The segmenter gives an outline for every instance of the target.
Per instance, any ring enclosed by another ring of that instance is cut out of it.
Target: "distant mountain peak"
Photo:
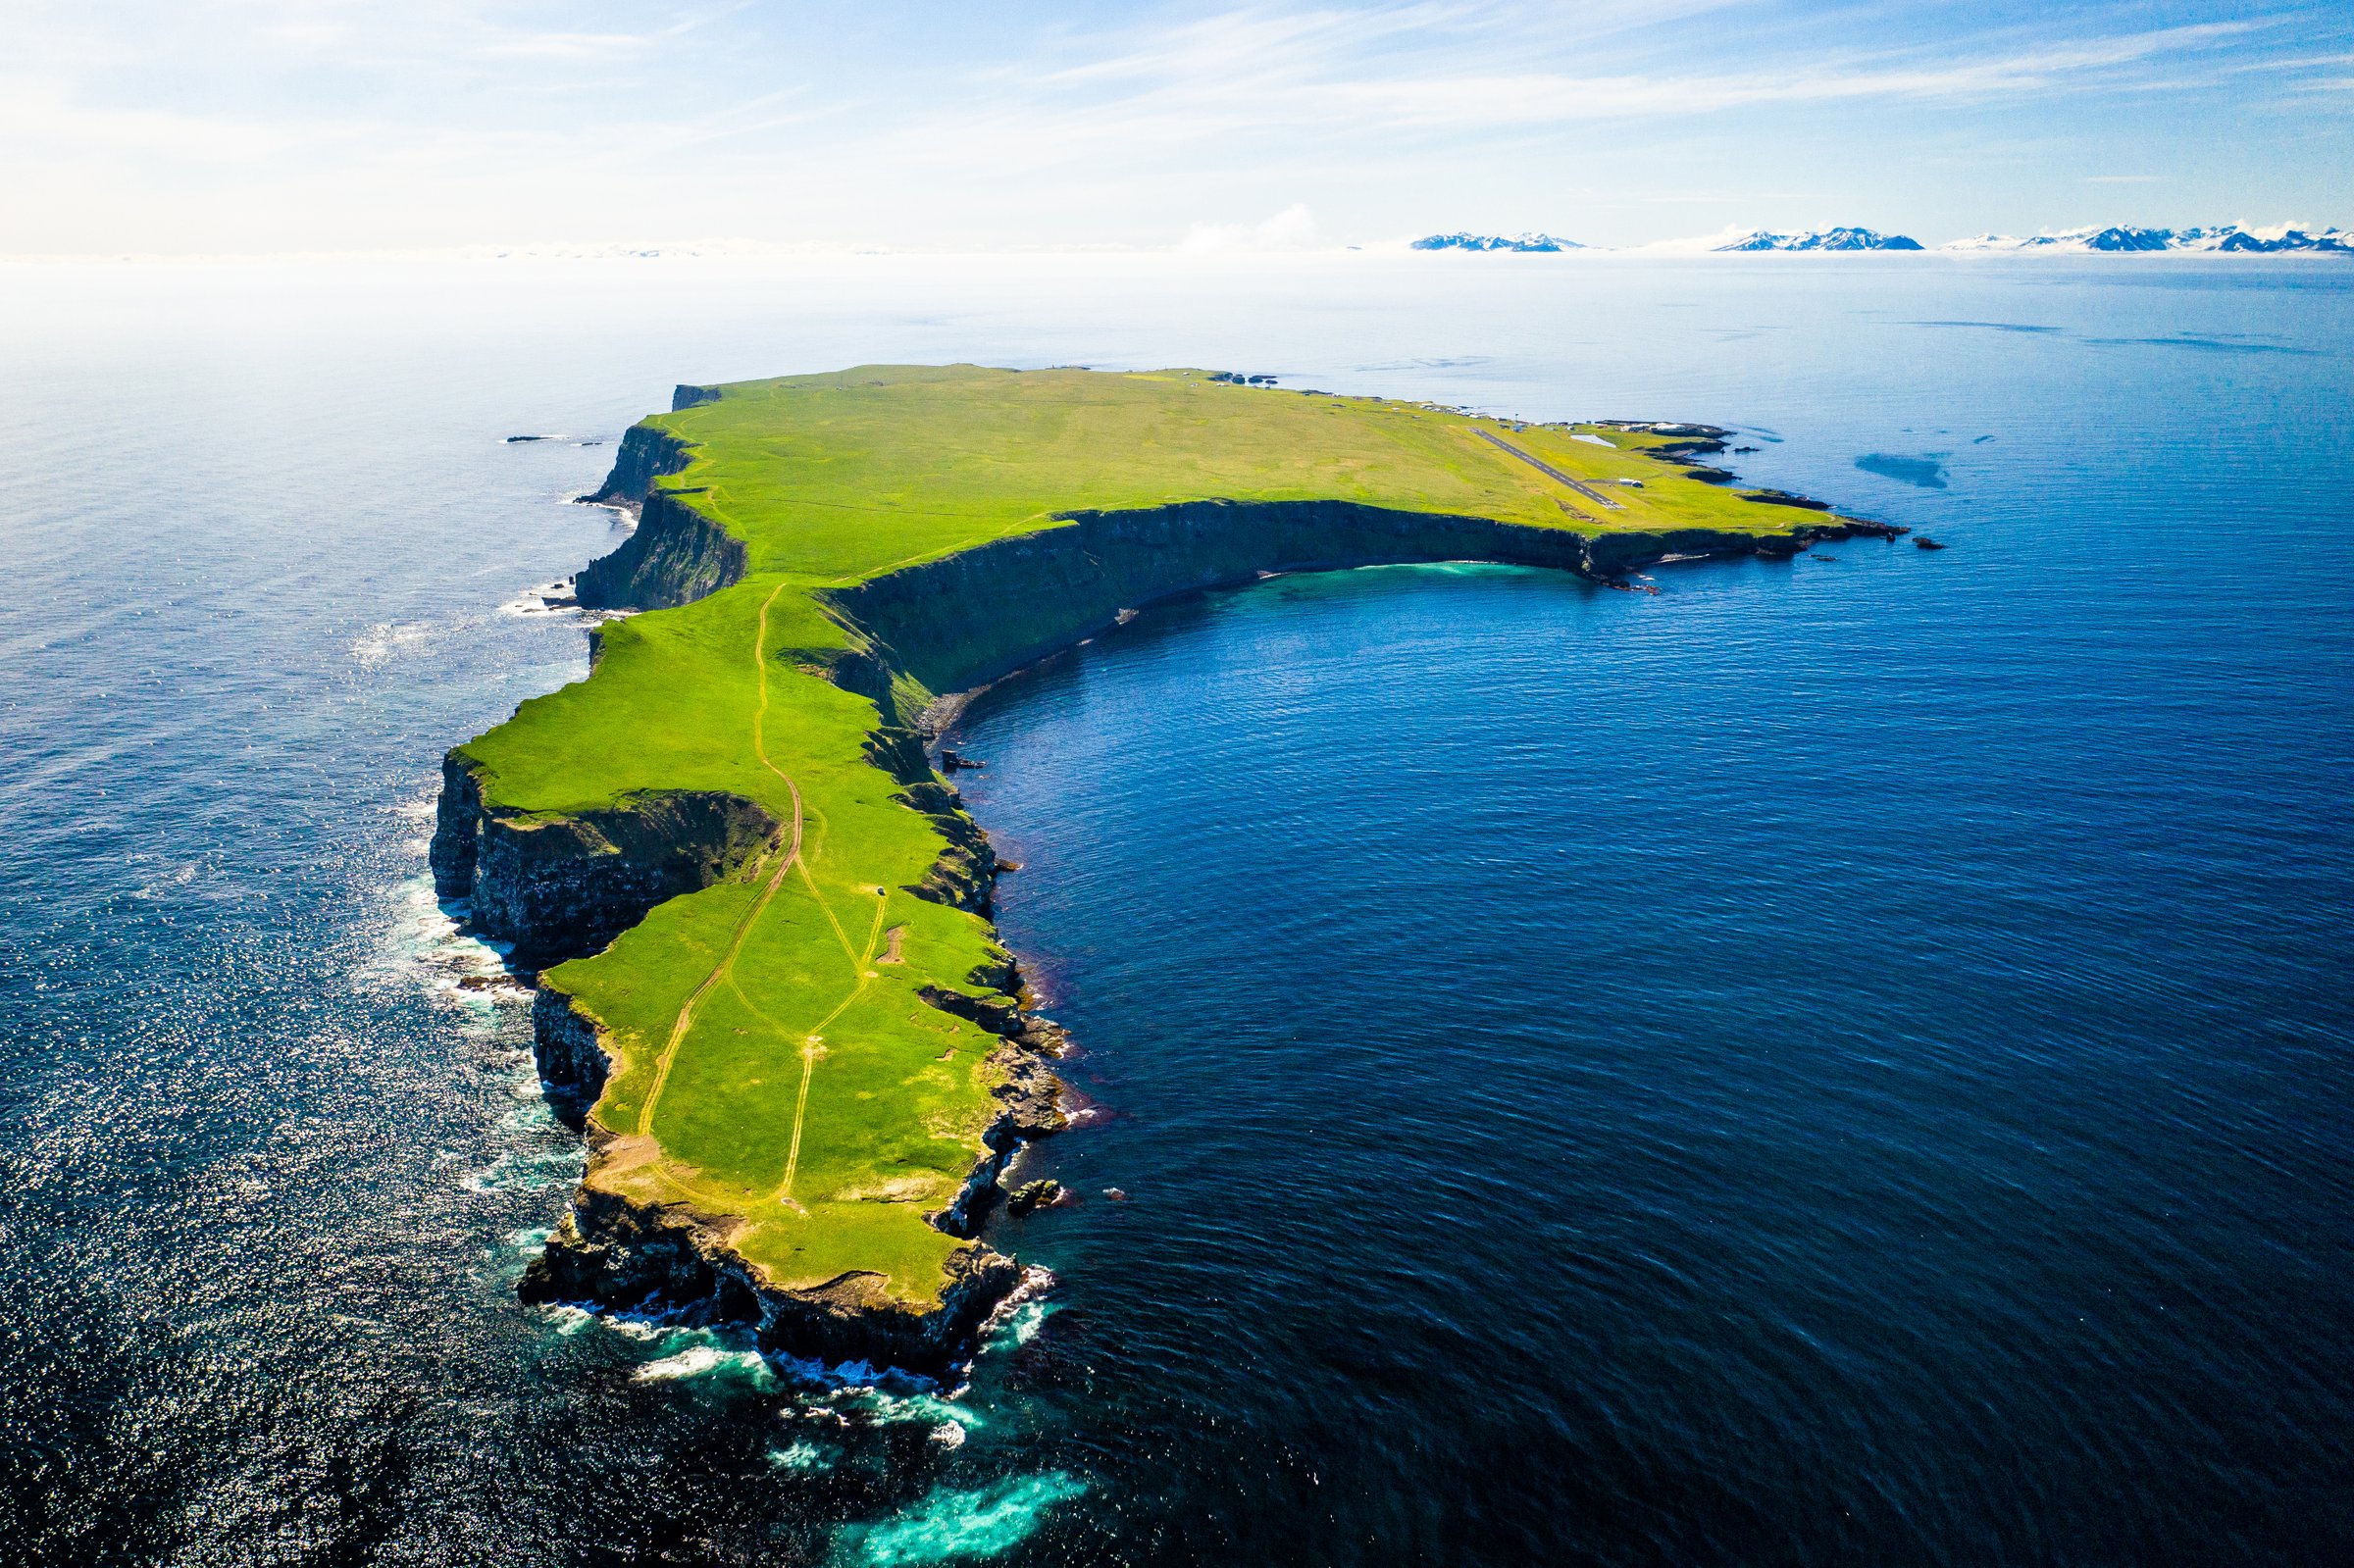
[[[1510,236],[1474,234],[1467,231],[1428,235],[1412,241],[1409,248],[1424,251],[1454,250],[1484,252],[1551,253],[1588,248],[1577,242],[1535,231],[1528,231]]]
[[[1946,250],[2016,251],[2043,250],[2078,253],[2214,252],[2259,254],[2293,253],[2354,254],[2354,235],[2333,228],[2311,230],[2284,224],[2254,228],[2231,225],[2175,229],[2129,226],[2089,227],[2025,236],[1983,234],[1943,245]]]
[[[1838,227],[1833,228],[1786,233],[1756,230],[1714,248],[1720,252],[1805,251],[1921,251],[1924,247],[1911,237],[1899,234],[1884,234],[1860,227]]]

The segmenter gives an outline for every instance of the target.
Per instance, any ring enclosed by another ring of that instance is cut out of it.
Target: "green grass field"
[[[1007,535],[1055,527],[1054,514],[1203,500],[1336,500],[1576,531],[1704,529],[1773,533],[1822,520],[1817,512],[1750,503],[1643,453],[1661,438],[1618,431],[1508,427],[1407,404],[1214,382],[1202,373],[1014,372],[962,367],[882,367],[730,385],[717,400],[649,421],[697,448],[691,468],[658,483],[746,543],[748,577],[702,601],[610,625],[592,677],[523,705],[511,720],[462,748],[482,769],[485,805],[545,817],[609,806],[639,790],[720,789],[756,799],[790,830],[736,879],[664,904],[600,954],[558,966],[542,977],[597,1021],[616,1068],[591,1117],[612,1136],[588,1182],[649,1203],[683,1202],[738,1223],[733,1244],[781,1288],[807,1287],[864,1271],[884,1293],[919,1306],[936,1298],[956,1240],[927,1224],[971,1171],[995,1109],[994,1037],[920,1000],[925,985],[973,989],[972,973],[999,958],[984,920],[909,893],[945,845],[930,820],[892,798],[902,786],[864,758],[863,741],[888,716],[813,672],[825,654],[859,642],[813,594]],[[1610,512],[1479,435],[1484,430],[1619,502]]]

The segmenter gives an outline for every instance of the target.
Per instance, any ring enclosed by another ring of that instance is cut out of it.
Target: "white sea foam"
[[[986,1348],[994,1350],[1017,1349],[1030,1343],[1044,1328],[1047,1319],[1060,1304],[1045,1301],[1024,1302],[1006,1313],[1001,1321],[993,1321],[991,1339]]]
[[[661,1333],[661,1347],[672,1352],[637,1367],[632,1377],[640,1382],[680,1381],[708,1378],[723,1378],[746,1381],[759,1388],[772,1387],[776,1380],[767,1360],[755,1350],[707,1330],[672,1330]]]
[[[503,947],[484,941],[462,931],[452,910],[436,898],[430,876],[421,875],[404,881],[391,890],[396,914],[362,975],[371,982],[423,986],[457,1007],[470,1033],[502,1031],[514,1022],[502,1015],[501,1006],[526,1000],[532,992],[505,968]]]
[[[640,1318],[608,1315],[603,1320],[610,1331],[624,1338],[650,1342],[679,1332],[673,1328]]]
[[[767,1458],[772,1468],[806,1473],[820,1472],[833,1468],[840,1458],[838,1453],[805,1440],[795,1442],[785,1447],[768,1449]]]
[[[550,604],[545,601],[551,598],[570,598],[575,587],[570,580],[558,580],[551,582],[525,589],[516,597],[498,606],[501,614],[534,617],[562,617],[585,620],[589,614],[575,604]]]
[[[595,1314],[584,1308],[567,1304],[552,1304],[540,1309],[560,1337],[571,1338],[598,1321]]]
[[[634,1372],[633,1377],[640,1382],[685,1380],[719,1374],[740,1376],[758,1384],[770,1383],[774,1379],[765,1360],[756,1351],[724,1349],[715,1345],[692,1345],[675,1354],[642,1365]]]
[[[918,1424],[934,1429],[936,1437],[941,1426],[955,1426],[961,1433],[987,1427],[987,1418],[963,1402],[931,1392],[895,1394],[876,1388],[860,1388],[846,1391],[833,1401],[836,1409],[878,1425]]]
[[[917,1505],[885,1522],[848,1528],[838,1539],[834,1561],[879,1568],[990,1558],[1000,1554],[1034,1535],[1050,1507],[1085,1493],[1085,1482],[1059,1471],[1015,1479],[975,1491],[935,1490]]]
[[[538,1226],[516,1231],[508,1234],[504,1241],[515,1253],[525,1256],[534,1255],[543,1248],[552,1233],[552,1226]]]
[[[857,1390],[887,1384],[904,1384],[923,1389],[934,1388],[932,1381],[888,1369],[879,1369],[863,1361],[828,1362],[780,1354],[771,1361],[780,1373],[804,1386],[829,1390]]]
[[[523,1102],[500,1118],[500,1128],[511,1133],[533,1133],[544,1131],[554,1124],[553,1112],[538,1089],[538,1081],[535,1070],[528,1091],[532,1096],[527,1100],[521,1092],[516,1097]]]
[[[993,1311],[982,1328],[982,1347],[985,1352],[1018,1348],[1031,1342],[1043,1328],[1046,1320],[1059,1305],[1042,1298],[1057,1283],[1051,1272],[1042,1266],[1026,1266],[1020,1284]]]
[[[577,1182],[585,1163],[585,1156],[579,1148],[558,1146],[525,1150],[511,1150],[498,1156],[486,1167],[462,1178],[459,1185],[467,1190],[486,1195],[544,1190],[557,1185]]]

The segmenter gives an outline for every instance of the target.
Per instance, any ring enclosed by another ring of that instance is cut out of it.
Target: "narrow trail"
[[[752,747],[757,760],[786,785],[793,804],[792,823],[780,857],[757,897],[738,920],[724,955],[681,1007],[657,1059],[655,1076],[637,1119],[637,1134],[650,1138],[654,1116],[679,1051],[691,1029],[696,1008],[718,986],[725,983],[752,1014],[781,1034],[786,1033],[736,985],[733,971],[751,932],[795,868],[852,966],[856,978],[848,993],[808,1033],[801,1050],[803,1072],[797,1094],[786,1173],[775,1200],[793,1207],[792,1189],[796,1180],[810,1087],[825,1029],[852,1005],[878,974],[872,967],[884,935],[889,894],[878,885],[874,918],[863,952],[853,946],[838,916],[820,891],[803,854],[806,809],[796,782],[773,761],[765,746],[765,720],[771,701],[765,652],[767,629],[771,608],[788,584],[780,582],[761,605],[752,651],[758,693],[752,719]],[[662,1172],[669,1184],[691,1196],[697,1195],[672,1172]]]
[[[855,966],[862,970],[866,966],[856,949],[852,947],[844,927],[819,890],[804,862],[801,866],[802,877],[812,897],[826,917],[845,954]]]
[[[679,1049],[691,1028],[695,1008],[714,987],[729,978],[751,930],[801,857],[804,811],[797,784],[769,758],[765,748],[765,720],[770,698],[765,654],[766,631],[771,608],[788,584],[781,582],[761,604],[752,651],[758,693],[752,723],[753,749],[757,759],[786,784],[793,806],[788,839],[783,855],[759,895],[740,918],[723,958],[690,995],[677,1017],[657,1060],[655,1077],[640,1112],[636,1131],[640,1136],[650,1136],[652,1121]]]
[[[862,994],[870,981],[879,977],[871,967],[876,946],[882,937],[888,901],[878,888],[875,917],[863,957],[853,956],[860,975],[851,991],[808,1036],[802,1047],[803,1071],[798,1092],[786,1173],[775,1198],[781,1204],[793,1205],[792,1190],[796,1179],[808,1097],[815,1064],[823,1044],[823,1031]]]

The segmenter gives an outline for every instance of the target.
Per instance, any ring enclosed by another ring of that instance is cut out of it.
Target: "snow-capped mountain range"
[[[1757,230],[1712,248],[1719,252],[1810,251],[1919,251],[1924,248],[1916,240],[1906,235],[1885,235],[1864,228],[1842,227],[1826,229],[1784,233]]]
[[[2354,254],[2354,233],[2332,228],[2310,231],[2285,225],[2254,228],[2228,225],[2174,229],[2119,226],[2083,228],[2026,236],[1983,235],[1953,241],[1939,248],[1954,251],[2010,251],[2132,252],[2198,251],[2239,253],[2328,252]]]
[[[1528,252],[1549,253],[1589,248],[1576,242],[1538,232],[1530,231],[1511,236],[1480,235],[1458,231],[1454,233],[1429,235],[1412,241],[1409,248],[1424,251],[1457,250],[1479,252]]]
[[[1983,234],[1935,246],[1940,251],[2097,253],[2203,252],[2249,255],[2285,253],[2354,255],[2354,231],[2334,228],[2309,228],[2283,224],[2254,228],[2232,225],[2175,229],[2127,226],[2092,227],[2021,236]],[[1928,248],[1907,235],[1882,233],[1856,226],[1791,232],[1734,228],[1707,238],[1661,242],[1634,248],[1652,253],[1921,251]],[[1409,243],[1417,251],[1514,252],[1557,252],[1602,249],[1534,230],[1510,236],[1458,232],[1428,235]]]

